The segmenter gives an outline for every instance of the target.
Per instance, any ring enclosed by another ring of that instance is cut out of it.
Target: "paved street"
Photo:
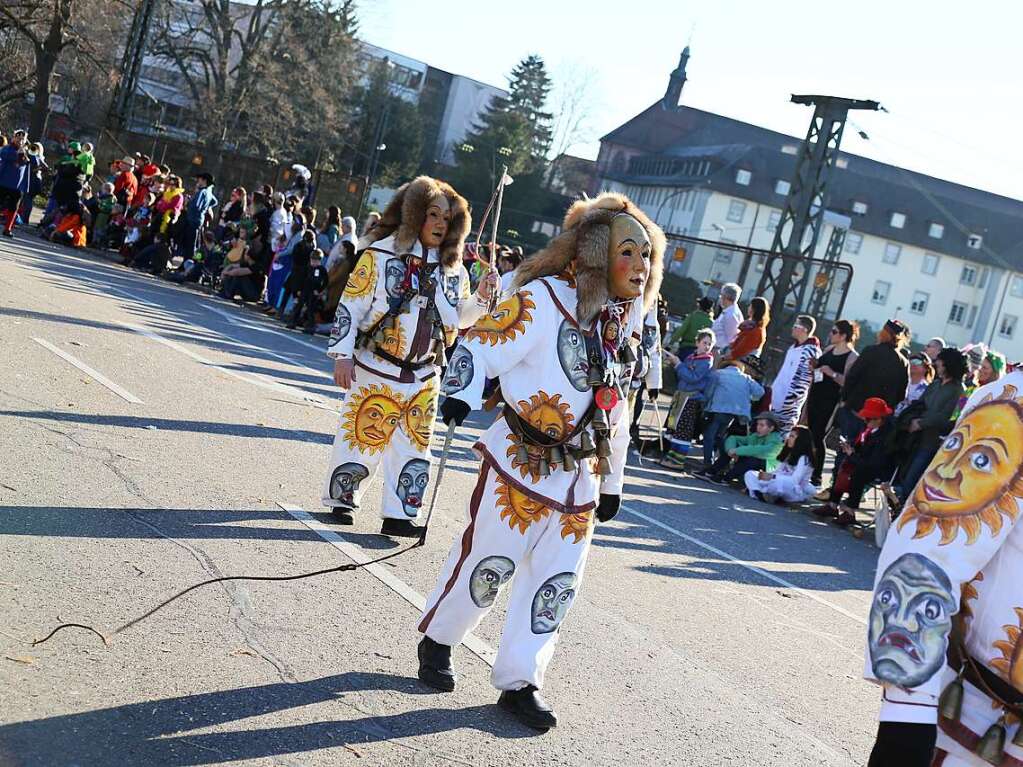
[[[484,419],[458,435],[426,547],[369,570],[285,583],[227,583],[194,592],[104,647],[94,635],[68,629],[40,648],[29,644],[61,621],[88,622],[109,630],[193,582],[226,574],[295,574],[381,554],[396,545],[378,535],[379,478],[354,528],[336,528],[317,502],[339,405],[322,339],[296,334],[243,308],[128,271],[94,254],[62,250],[20,232],[17,241],[0,241],[0,341],[6,363],[0,369],[0,765],[552,765],[863,765],[869,750],[879,693],[861,679],[863,638],[876,549],[800,512],[769,506],[630,458],[625,510],[614,522],[599,526],[579,598],[564,626],[545,692],[561,717],[558,729],[542,736],[509,721],[497,708],[487,674],[504,616],[497,608],[455,657],[462,678],[457,692],[437,695],[415,680],[416,604],[429,592],[462,518],[477,468],[469,447]]]

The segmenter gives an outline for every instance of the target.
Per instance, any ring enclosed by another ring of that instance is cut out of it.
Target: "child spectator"
[[[695,350],[682,360],[666,350],[662,353],[675,367],[677,387],[669,407],[665,429],[670,441],[678,440],[686,449],[693,438],[703,410],[704,395],[712,376],[713,357],[711,353],[715,340],[713,331],[706,327],[697,333]],[[672,467],[682,466],[683,453],[669,448],[661,465]]]
[[[711,466],[709,471],[696,474],[716,484],[724,484],[742,478],[748,471],[773,472],[778,464],[777,458],[783,446],[783,441],[777,430],[782,420],[772,411],[765,411],[755,417],[755,432],[744,436],[732,435],[725,439],[724,448],[716,462]]]
[[[802,503],[813,497],[819,489],[811,483],[811,476],[814,469],[814,438],[807,426],[797,425],[786,436],[784,446],[778,456],[778,463],[773,472],[752,470],[746,472],[744,480],[749,495],[769,503],[781,501],[791,503]]]
[[[706,297],[700,297],[697,301],[697,307],[687,315],[680,325],[674,330],[665,346],[670,349],[675,350],[679,358],[684,360],[695,348],[697,344],[697,334],[701,331],[711,327],[712,322],[711,311],[713,307],[713,301]]]
[[[302,232],[301,239],[291,250],[291,265],[290,272],[285,282],[279,305],[279,314],[281,319],[285,318],[290,300],[300,294],[309,275],[311,253],[316,250],[315,241],[315,231],[311,228],[307,228]]]
[[[162,191],[154,206],[160,232],[167,235],[171,226],[177,222],[184,207],[184,189],[180,177],[170,174]]]
[[[704,431],[703,449],[704,453],[704,466],[696,474],[711,475],[714,462],[714,452],[718,442],[722,440],[733,420],[737,418],[749,419],[751,402],[763,398],[764,388],[745,372],[746,359],[741,361],[729,360],[723,363],[723,367],[713,372],[710,382],[705,392],[707,403],[704,409],[710,419]]]
[[[855,513],[867,488],[873,483],[890,479],[895,469],[894,461],[889,449],[888,441],[894,428],[891,416],[893,411],[881,397],[869,397],[856,415],[865,422],[865,426],[851,445],[841,437],[840,448],[845,457],[833,481],[827,503],[811,510],[816,516],[832,517],[838,525],[845,527],[856,522]],[[841,503],[843,496],[847,496],[847,503]]]
[[[50,237],[51,241],[77,248],[85,247],[87,240],[87,232],[86,221],[88,214],[80,203],[76,202],[66,208],[64,212]]]
[[[116,166],[117,174],[114,183],[114,194],[118,204],[127,209],[138,190],[138,179],[133,171],[135,162],[133,158],[125,156]]]
[[[317,314],[323,309],[328,283],[328,272],[323,263],[324,255],[322,249],[316,248],[310,253],[308,273],[293,315],[288,327],[295,328],[304,315],[304,332],[311,335],[314,331]]]
[[[153,242],[136,253],[131,264],[136,269],[145,270],[157,275],[163,272],[171,256],[170,248],[167,236],[157,231],[153,238]]]
[[[94,247],[102,248],[106,247],[107,232],[115,202],[112,183],[106,182],[102,186],[99,193],[96,197],[96,212],[92,234],[92,243]]]

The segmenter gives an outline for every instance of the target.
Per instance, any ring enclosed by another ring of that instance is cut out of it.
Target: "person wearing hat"
[[[200,172],[194,176],[195,186],[193,193],[185,208],[185,225],[179,241],[178,254],[186,259],[193,259],[198,246],[199,234],[208,214],[219,202],[214,194],[214,178],[209,172]]]
[[[747,472],[773,472],[777,467],[778,462],[777,458],[784,445],[782,437],[779,433],[779,428],[783,422],[780,416],[772,411],[765,411],[758,414],[754,420],[754,432],[745,436],[731,435],[725,439],[723,449],[718,459],[711,467],[709,472],[699,473],[700,477],[714,483],[723,485],[743,478]]]
[[[856,415],[866,425],[851,443],[842,437],[839,450],[844,456],[841,466],[836,470],[827,503],[811,510],[817,516],[834,518],[836,523],[843,527],[856,522],[855,513],[867,488],[877,482],[890,479],[895,470],[894,459],[889,449],[888,442],[894,428],[891,417],[894,410],[881,397],[869,397]],[[843,495],[847,499],[842,503]]]
[[[133,171],[135,163],[134,158],[125,155],[117,164],[117,174],[114,181],[114,195],[119,205],[126,209],[138,190],[138,180]]]

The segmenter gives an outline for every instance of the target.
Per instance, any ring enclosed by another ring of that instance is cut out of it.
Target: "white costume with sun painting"
[[[879,560],[868,633],[867,677],[884,686],[880,721],[938,725],[936,763],[948,767],[988,764],[974,749],[989,749],[1004,736],[1004,765],[1023,766],[1023,735],[1019,729],[1019,704],[1023,699],[1023,525],[1018,524],[1023,498],[1023,372],[1015,372],[975,392],[889,532]],[[945,656],[950,640],[955,655],[968,654],[960,683]],[[962,709],[952,703],[962,683]],[[952,632],[954,613],[961,628]],[[991,693],[1007,696],[997,703]]]
[[[429,450],[438,397],[439,369],[444,346],[454,343],[458,330],[469,326],[485,312],[485,305],[470,295],[469,276],[461,261],[461,248],[469,224],[465,202],[444,183],[422,177],[402,187],[374,232],[395,232],[367,244],[350,275],[336,313],[327,353],[336,360],[354,360],[352,385],[343,398],[339,431],[336,435],[321,499],[324,505],[341,510],[358,509],[367,482],[382,462],[385,484],[380,514],[384,519],[409,520],[416,518],[424,502],[430,463]],[[419,228],[431,226],[427,211],[433,212],[439,204],[454,215],[437,227],[448,234],[441,246],[424,251]]]
[[[486,380],[498,378],[505,411],[474,444],[481,466],[463,534],[456,540],[420,621],[419,630],[439,646],[456,646],[487,614],[505,583],[512,582],[507,616],[492,676],[494,686],[507,692],[541,687],[557,641],[559,628],[578,591],[597,516],[607,497],[620,498],[627,455],[629,415],[627,395],[641,337],[645,287],[655,296],[659,281],[663,234],[621,196],[608,195],[573,206],[563,231],[546,249],[526,260],[516,273],[514,291],[466,334],[452,356],[440,386],[443,393],[469,410],[480,408]],[[633,280],[632,299],[609,299],[609,262],[621,272],[618,260],[642,271],[643,279]],[[613,379],[621,396],[606,398],[602,383]],[[596,411],[597,400],[607,407]],[[656,271],[655,282],[646,276]]]

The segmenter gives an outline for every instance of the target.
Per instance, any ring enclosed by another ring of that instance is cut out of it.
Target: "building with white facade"
[[[843,152],[839,156],[829,180],[827,209],[842,214],[829,219],[850,222],[841,259],[855,269],[842,315],[878,326],[894,315],[910,324],[916,341],[938,335],[956,346],[981,340],[1017,360],[1023,357],[1023,202]],[[687,47],[662,99],[600,140],[596,188],[625,192],[668,232],[769,249],[782,211],[802,139],[679,104],[689,52]],[[729,251],[696,247],[689,258],[669,264],[672,270],[699,280],[728,281],[738,278],[741,258]],[[743,288],[752,292],[761,278],[762,262],[749,267]],[[823,257],[834,223],[824,223],[814,256]]]

